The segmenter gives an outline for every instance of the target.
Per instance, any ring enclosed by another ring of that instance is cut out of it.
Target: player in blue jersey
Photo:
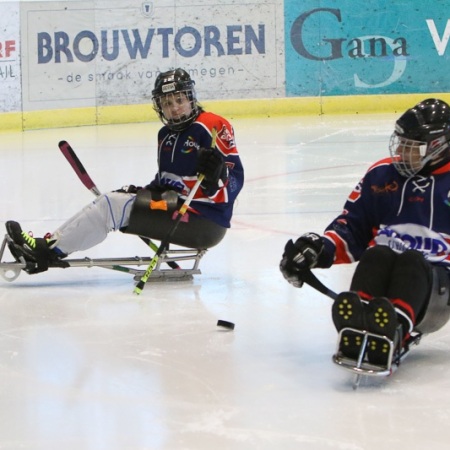
[[[450,255],[450,106],[440,99],[426,99],[405,112],[396,122],[389,146],[391,156],[372,165],[347,199],[343,211],[325,230],[323,234],[307,233],[298,238],[295,243],[291,240],[286,244],[279,268],[287,281],[297,287],[302,287],[302,271],[315,267],[327,268],[335,264],[358,262],[348,292],[341,293],[333,304],[332,317],[338,332],[346,327],[361,329],[393,339],[398,325],[402,325],[404,340],[421,321],[432,298],[444,295],[445,307],[448,302]],[[384,363],[386,359],[386,341],[373,339],[368,348],[368,359],[374,363]],[[341,343],[341,349],[348,357],[357,358],[362,341],[350,332]],[[443,313],[449,315],[450,306]]]
[[[100,196],[53,232],[42,238],[36,238],[24,231],[16,221],[6,222],[7,232],[14,242],[10,248],[16,257],[24,256],[26,260],[38,263],[32,273],[43,272],[72,252],[88,249],[103,241],[110,231],[119,230],[160,240],[165,237],[172,224],[178,210],[196,183],[200,174],[206,176],[171,239],[172,243],[192,248],[209,248],[220,242],[230,224],[234,202],[243,186],[244,178],[243,168],[236,145],[232,126],[226,119],[210,112],[206,112],[198,102],[194,87],[195,83],[185,70],[179,68],[159,74],[152,92],[153,105],[163,125],[158,134],[158,172],[152,181],[144,188],[130,186]],[[213,129],[217,134],[215,146],[211,149]]]

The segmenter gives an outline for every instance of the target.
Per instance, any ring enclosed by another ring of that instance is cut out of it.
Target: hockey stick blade
[[[72,167],[79,178],[86,188],[88,188],[93,194],[97,196],[101,195],[101,193],[85,169],[83,165],[70,145],[67,141],[63,140],[59,142],[58,146],[61,151],[69,163]]]

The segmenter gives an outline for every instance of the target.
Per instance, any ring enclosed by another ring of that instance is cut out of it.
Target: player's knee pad
[[[415,329],[425,334],[435,332],[444,326],[450,320],[450,281],[448,272],[445,268],[436,266],[431,266],[432,282],[428,303],[424,313],[418,319]]]
[[[407,250],[402,253],[398,255],[398,264],[406,265],[412,267],[419,267],[421,268],[426,267],[430,267],[430,264],[426,260],[423,254],[416,250]]]
[[[379,245],[369,248],[362,254],[353,276],[350,289],[355,291],[359,291],[370,296],[381,295],[385,295],[385,289],[388,284],[397,255],[393,250],[386,246]]]
[[[384,245],[377,245],[367,249],[360,258],[360,262],[369,265],[373,265],[386,264],[390,266],[394,261],[398,255],[389,247]]]
[[[422,253],[416,250],[408,250],[398,255],[396,263],[396,272],[400,272],[402,274],[403,278],[412,277],[423,280],[423,284],[430,289],[433,281],[433,266],[427,261]]]

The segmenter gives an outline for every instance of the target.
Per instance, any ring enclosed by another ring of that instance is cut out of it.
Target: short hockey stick
[[[191,190],[188,196],[178,211],[176,218],[171,228],[161,243],[153,258],[144,274],[136,285],[134,291],[135,294],[139,295],[143,290],[148,279],[155,268],[161,255],[169,246],[171,237],[177,228],[180,222],[187,210],[192,200],[204,179],[204,174],[199,174],[197,181]],[[213,127],[212,133],[211,148],[215,148],[217,135],[217,130]]]
[[[61,151],[85,187],[91,191],[96,197],[102,194],[89,175],[73,149],[67,141],[63,140],[59,142],[58,146]],[[158,250],[158,246],[149,239],[142,237],[141,238],[152,250],[156,252]],[[181,267],[175,262],[172,261],[167,263],[171,268],[175,269],[179,269]]]
[[[314,275],[310,269],[302,272],[301,280],[315,289],[321,293],[327,296],[333,300],[336,300],[338,294],[327,287]]]

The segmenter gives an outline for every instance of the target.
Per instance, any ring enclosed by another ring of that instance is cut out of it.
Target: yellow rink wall
[[[444,0],[417,2],[412,9],[408,0],[389,2],[375,1],[359,7],[355,16],[355,0],[328,1],[318,0],[235,0],[231,2],[176,0],[153,2],[138,0],[0,0],[0,131],[23,131],[39,129],[157,121],[149,99],[157,74],[161,68],[182,67],[200,84],[199,98],[205,108],[231,119],[238,117],[267,117],[287,115],[311,115],[385,113],[399,114],[425,98],[437,97],[450,102],[448,69],[450,58],[450,21]]]
[[[439,98],[450,103],[450,93],[435,93],[433,94],[405,94],[362,96],[306,97],[241,100],[211,101],[200,102],[207,109],[228,118],[245,117],[269,117],[287,115],[308,115],[347,114],[401,113],[426,98]],[[0,131],[22,131],[49,128],[56,128],[129,123],[140,123],[158,120],[151,104],[139,104],[102,107],[78,108],[17,113],[6,113],[0,114]]]

